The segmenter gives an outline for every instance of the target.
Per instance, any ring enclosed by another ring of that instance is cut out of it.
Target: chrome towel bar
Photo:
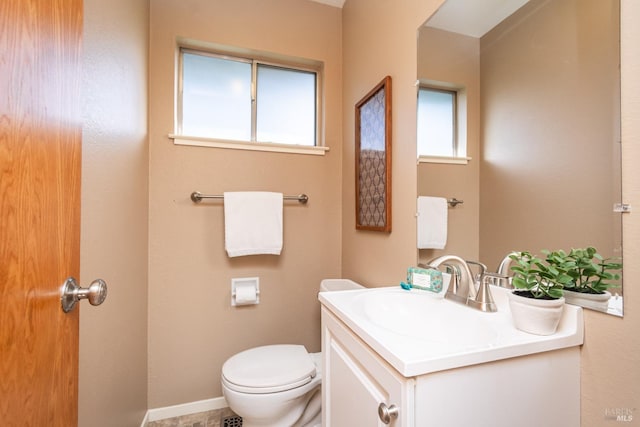
[[[191,193],[190,199],[195,203],[198,203],[202,201],[202,199],[222,199],[225,197],[222,195],[205,195],[197,191]],[[285,200],[296,200],[300,203],[305,204],[308,202],[309,198],[306,194],[301,194],[296,196],[290,195],[284,195],[283,198]]]
[[[450,198],[452,199],[447,199],[447,202],[452,208],[457,206],[459,204],[463,204],[464,202],[465,201],[454,198]]]

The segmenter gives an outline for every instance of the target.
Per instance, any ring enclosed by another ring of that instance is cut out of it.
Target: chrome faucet
[[[459,257],[454,255],[444,255],[431,260],[425,268],[432,268],[439,269],[440,266],[445,266],[449,272],[453,271],[452,277],[452,281],[445,297],[452,300],[466,304],[468,299],[475,299],[476,293],[474,285],[473,276],[469,267],[466,261]]]
[[[461,303],[476,309],[487,312],[493,312],[497,311],[497,307],[490,292],[489,283],[486,279],[486,267],[480,263],[465,260],[455,255],[444,255],[428,262],[428,267],[437,269],[441,266],[445,266],[448,272],[453,271],[451,283],[444,298]],[[468,264],[476,265],[480,267],[480,272],[475,279]]]
[[[510,268],[513,261],[510,256],[518,253],[512,252],[507,254],[500,263],[495,273],[487,273],[490,277],[492,284],[506,288],[513,288],[511,281],[511,273]]]
[[[504,276],[508,276],[509,274],[509,269],[513,260],[509,257],[516,254],[515,252],[511,252],[505,256],[496,270],[497,274]]]

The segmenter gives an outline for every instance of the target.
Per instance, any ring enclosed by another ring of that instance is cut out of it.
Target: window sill
[[[434,156],[428,156],[422,155],[418,156],[417,163],[427,163],[450,164],[455,164],[464,165],[468,164],[471,159],[470,157],[456,157]]]
[[[324,156],[327,151],[329,151],[329,147],[307,146],[287,144],[249,142],[213,139],[202,137],[197,137],[169,134],[169,138],[173,140],[175,145],[180,145],[243,150],[286,153],[312,155],[319,155]]]

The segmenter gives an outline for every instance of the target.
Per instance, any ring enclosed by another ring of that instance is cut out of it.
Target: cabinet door
[[[388,426],[404,427],[413,426],[413,411],[407,408],[413,408],[413,394],[414,380],[405,378],[400,375],[376,354],[329,312],[324,307],[322,312],[323,332],[323,427]],[[381,404],[389,408],[398,408],[397,418],[392,418],[389,424],[385,424],[379,416],[378,409]]]

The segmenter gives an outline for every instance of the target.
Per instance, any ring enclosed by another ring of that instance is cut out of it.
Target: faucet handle
[[[497,306],[494,300],[489,287],[490,282],[488,279],[491,277],[488,275],[483,275],[480,281],[475,300],[469,302],[470,305],[474,305],[476,308],[486,312],[497,312]]]
[[[497,306],[494,300],[489,287],[491,273],[487,273],[487,269],[486,265],[480,262],[466,260],[467,264],[477,266],[479,271],[476,277],[477,285],[476,294],[474,300],[469,302],[469,304],[482,311],[489,312],[493,312],[497,311]]]
[[[490,289],[490,282],[487,276],[484,276],[479,290],[477,300],[489,306],[494,308],[494,310],[488,310],[491,311],[495,311],[497,308]]]
[[[465,262],[469,265],[473,265],[478,266],[479,270],[479,272],[476,276],[477,280],[482,280],[487,270],[487,269],[486,265],[480,262],[476,261],[474,261],[466,260]]]
[[[501,287],[509,289],[513,289],[514,288],[511,282],[511,277],[497,273],[487,272],[485,274],[485,278],[490,284]]]

